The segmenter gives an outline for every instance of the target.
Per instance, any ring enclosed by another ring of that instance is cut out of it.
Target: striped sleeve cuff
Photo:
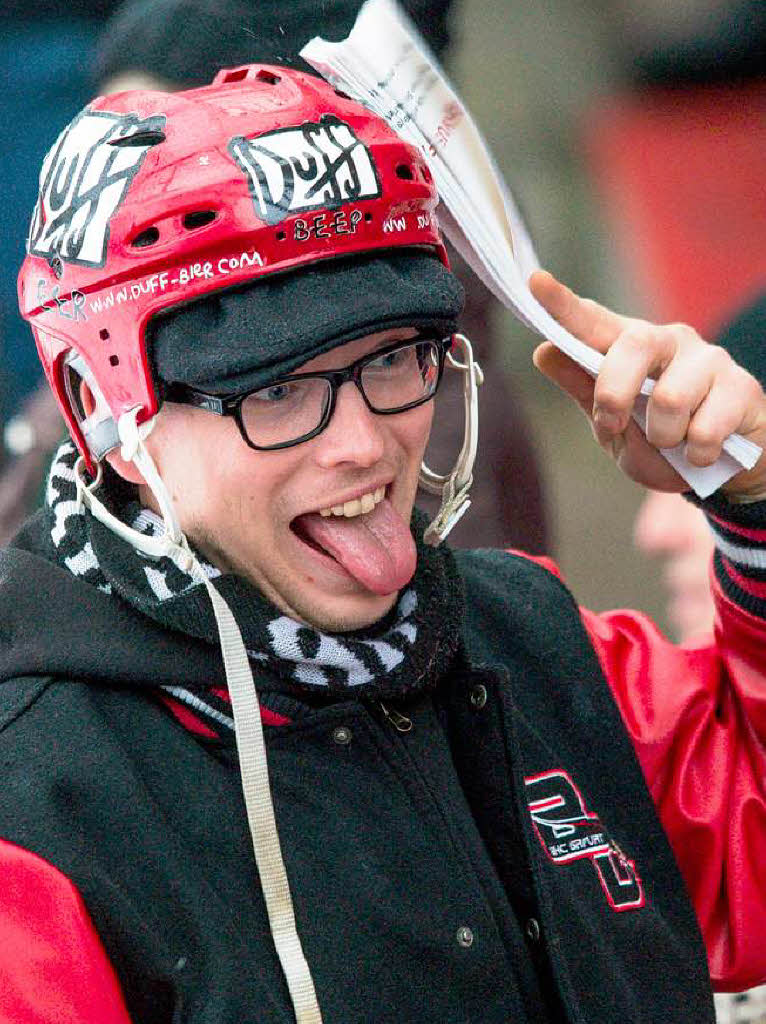
[[[706,516],[715,541],[714,571],[720,586],[729,599],[753,615],[766,619],[766,500],[743,505],[730,503],[720,491],[702,501],[691,493],[684,496],[700,508]]]

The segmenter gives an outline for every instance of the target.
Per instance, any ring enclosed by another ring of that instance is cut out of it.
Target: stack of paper
[[[399,135],[422,150],[436,182],[442,202],[439,211],[440,222],[447,237],[494,294],[528,327],[547,338],[595,377],[604,358],[561,327],[534,298],[526,285],[530,273],[539,266],[532,242],[515,203],[479,131],[410,20],[393,0],[367,0],[348,39],[335,44],[316,37],[302,49],[302,56],[336,87],[352,96],[385,119]],[[662,453],[701,497],[709,495],[743,467],[750,468],[761,454],[757,446],[734,434],[724,444],[725,453],[714,466],[701,470],[687,463],[682,445]],[[634,415],[645,426],[646,397]],[[654,382],[646,380],[641,393],[649,396]]]

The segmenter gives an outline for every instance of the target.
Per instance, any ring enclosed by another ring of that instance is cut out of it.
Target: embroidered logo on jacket
[[[641,908],[644,904],[644,890],[634,862],[628,859],[609,835],[596,814],[587,810],[583,797],[567,772],[560,768],[525,779],[529,808],[536,833],[549,859],[559,866],[585,859],[590,860],[610,906],[617,911]]]
[[[229,151],[247,177],[257,215],[268,224],[277,224],[292,213],[320,208],[334,209],[356,200],[380,196],[381,191],[375,167],[370,153],[348,125],[332,115],[326,115],[317,123],[306,123],[300,126],[281,129],[250,139],[240,136],[230,139]]]
[[[140,168],[149,148],[160,138],[165,119],[162,114],[143,119],[135,114],[119,114],[85,108],[63,131],[45,158],[40,176],[39,196],[32,218],[27,246],[29,253],[49,258],[55,256],[69,262],[97,267],[105,263],[109,221],[122,201],[132,180]]]

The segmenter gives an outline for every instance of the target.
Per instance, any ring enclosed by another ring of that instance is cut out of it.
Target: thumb
[[[571,397],[588,417],[592,419],[595,380],[581,367],[550,342],[543,342],[533,352],[533,363],[540,371]]]

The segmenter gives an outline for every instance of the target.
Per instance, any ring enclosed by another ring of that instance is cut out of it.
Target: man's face
[[[292,448],[263,452],[247,447],[233,419],[166,402],[146,443],[172,498],[183,529],[200,552],[222,570],[236,572],[254,583],[269,600],[290,616],[329,631],[345,631],[365,627],[382,617],[392,606],[405,579],[387,594],[385,570],[375,592],[357,577],[368,579],[369,566],[379,561],[384,569],[392,552],[398,552],[398,576],[414,571],[414,553],[408,531],[419,471],[434,411],[431,402],[402,413],[383,416],[370,412],[353,382],[341,386],[331,421],[321,434]],[[363,337],[307,362],[299,372],[338,369],[381,347],[414,336],[414,329],[394,329]],[[341,517],[326,514],[333,508],[355,512],[354,500],[369,495],[377,503],[368,520],[374,529],[365,529],[365,515]],[[329,535],[339,557],[335,558],[317,540]],[[148,489],[142,488],[142,500],[153,506]]]

